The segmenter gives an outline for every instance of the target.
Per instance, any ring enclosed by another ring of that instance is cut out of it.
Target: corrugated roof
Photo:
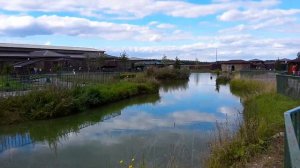
[[[12,48],[23,48],[40,49],[45,49],[56,50],[60,50],[81,51],[98,52],[105,52],[102,50],[100,50],[92,48],[76,47],[59,46],[42,45],[25,44],[8,43],[0,43],[0,49],[1,47]]]

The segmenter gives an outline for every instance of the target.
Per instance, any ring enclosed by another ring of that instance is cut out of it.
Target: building
[[[101,69],[100,64],[101,60],[104,56],[104,51],[96,49],[91,48],[71,47],[56,46],[40,45],[20,44],[4,43],[0,43],[0,70],[2,71],[9,68],[16,73],[50,73],[56,71],[93,71]]]
[[[250,62],[242,60],[231,60],[227,61],[221,62],[221,68],[223,72],[230,72],[237,71],[246,70],[250,70]]]
[[[300,68],[300,58],[296,58],[298,59],[290,60],[288,62],[288,74],[293,74],[292,71],[292,67],[295,66],[296,66],[296,72],[297,70],[296,75],[300,76],[299,68],[300,70],[299,66]]]
[[[253,70],[266,70],[266,65],[265,65],[263,60],[255,59],[251,59],[253,60],[249,60],[250,64],[250,69]]]

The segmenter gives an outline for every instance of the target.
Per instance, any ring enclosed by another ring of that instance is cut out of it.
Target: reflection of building
[[[232,60],[228,61],[225,61],[221,63],[221,67],[222,71],[227,72],[239,71],[244,70],[249,70],[250,68],[250,62],[242,60]]]
[[[55,46],[39,45],[17,44],[0,43],[0,71],[6,66],[12,66],[16,72],[23,73],[33,73],[42,72],[46,73],[58,70],[68,70],[72,71],[73,69],[77,71],[82,70],[95,70],[100,68],[97,64],[98,60],[97,59],[104,55],[104,51],[99,50],[91,48],[69,47]]]
[[[18,134],[14,136],[0,136],[0,153],[10,149],[20,147],[31,144],[32,142],[32,141],[29,134]]]

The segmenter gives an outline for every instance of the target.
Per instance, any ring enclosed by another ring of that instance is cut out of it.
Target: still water
[[[216,76],[206,73],[193,73],[188,82],[177,82],[167,83],[161,87],[158,95],[153,95],[138,97],[112,104],[76,115],[55,120],[32,122],[14,126],[0,127],[0,168],[26,167],[35,168],[71,168],[75,167],[90,168],[103,168],[128,167],[129,163],[135,167],[160,168],[175,167],[184,168],[203,167],[203,163],[209,152],[209,144],[213,138],[216,121],[220,122],[233,120],[242,109],[240,98],[233,95],[227,85],[216,85]]]

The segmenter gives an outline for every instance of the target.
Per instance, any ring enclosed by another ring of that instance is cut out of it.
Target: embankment
[[[244,105],[243,122],[239,123],[239,129],[235,135],[229,139],[222,137],[218,137],[219,141],[214,143],[212,146],[212,152],[208,162],[208,167],[216,168],[233,167],[244,167],[244,165],[256,155],[267,151],[270,145],[271,139],[274,134],[284,131],[284,112],[290,109],[300,105],[300,101],[292,99],[276,93],[275,90],[274,84],[250,80],[234,79],[230,82],[231,92],[241,97]],[[223,133],[218,135],[224,135]]]
[[[56,118],[66,116],[83,111],[85,109],[99,106],[105,104],[128,98],[139,95],[146,94],[158,93],[158,87],[157,83],[146,81],[142,83],[136,82],[123,81],[113,84],[94,84],[86,86],[69,89],[55,87],[51,87],[38,91],[33,91],[25,95],[0,99],[0,125],[4,125],[18,123],[31,120],[42,120]]]

